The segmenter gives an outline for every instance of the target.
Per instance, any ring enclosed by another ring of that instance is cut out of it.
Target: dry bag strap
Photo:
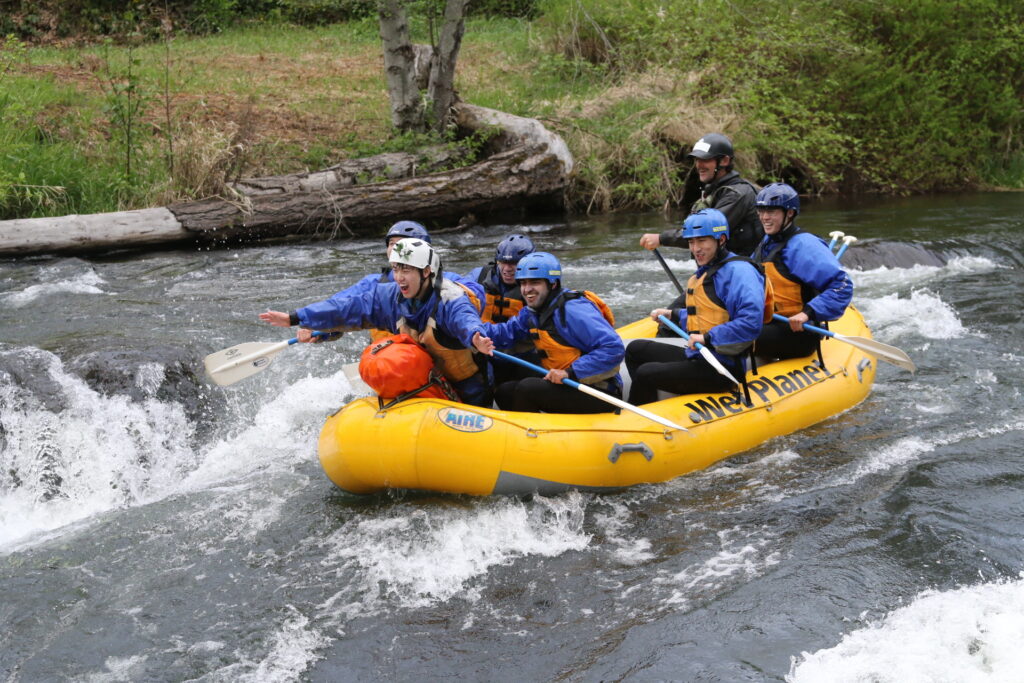
[[[403,401],[414,397],[420,393],[434,386],[439,387],[447,399],[456,402],[460,401],[460,397],[449,381],[434,368],[430,371],[428,382],[422,386],[407,392],[389,401],[385,404],[383,399],[378,395],[378,400],[379,410],[385,410]],[[392,343],[390,340],[386,343]]]

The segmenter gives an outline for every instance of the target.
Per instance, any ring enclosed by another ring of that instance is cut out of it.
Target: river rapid
[[[382,265],[383,239],[350,239],[208,251],[180,250],[80,258],[43,257],[0,262],[0,678],[7,681],[670,680],[693,681],[1012,681],[1024,670],[1024,463],[1022,459],[1024,359],[1024,193],[811,203],[798,223],[822,236],[839,229],[860,239],[843,258],[857,287],[854,299],[878,339],[907,351],[920,369],[913,375],[882,362],[869,399],[847,412],[678,480],[607,494],[481,498],[403,493],[360,498],[336,490],[319,469],[315,444],[325,416],[354,396],[341,365],[356,360],[368,336],[355,332],[332,344],[290,347],[263,372],[231,387],[212,387],[201,376],[204,355],[242,342],[286,340],[287,332],[258,323],[257,313],[318,301]],[[501,235],[518,228],[563,259],[566,286],[596,290],[625,324],[674,298],[673,286],[637,238],[673,225],[659,213],[481,228],[437,237],[447,269],[463,272],[488,260]],[[696,267],[685,250],[663,250],[681,279]]]

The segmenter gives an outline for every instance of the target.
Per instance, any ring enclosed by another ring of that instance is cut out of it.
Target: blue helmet
[[[800,202],[798,193],[790,185],[783,183],[771,183],[763,188],[756,196],[756,207],[777,207],[786,210],[793,210],[798,214],[800,210]]]
[[[686,217],[680,234],[683,239],[708,236],[716,238],[722,236],[729,237],[729,228],[727,219],[721,211],[714,209],[702,209]]]
[[[522,257],[517,266],[515,276],[517,280],[524,279],[545,279],[553,285],[561,280],[561,267],[557,258],[548,252],[534,252]]]
[[[535,251],[535,247],[531,240],[525,235],[516,233],[505,236],[497,246],[495,253],[495,262],[517,263],[525,256]]]
[[[403,220],[392,225],[388,231],[385,238],[385,245],[389,242],[392,237],[411,238],[418,238],[430,243],[431,239],[425,227],[421,224],[417,222],[408,220]]]

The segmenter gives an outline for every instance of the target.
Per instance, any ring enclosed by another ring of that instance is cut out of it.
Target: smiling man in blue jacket
[[[617,398],[621,397],[622,383],[618,370],[624,354],[624,346],[615,329],[612,313],[600,298],[589,292],[568,290],[561,286],[561,265],[554,255],[544,252],[534,252],[523,257],[517,264],[516,277],[525,305],[514,318],[500,324],[487,323],[483,332],[474,338],[475,347],[485,354],[496,348],[512,347],[516,342],[531,340],[541,358],[541,365],[548,370],[546,375],[507,381],[496,387],[496,401],[501,409],[527,412],[572,413],[597,413],[610,411],[607,403],[562,383],[567,378],[588,385]]]
[[[313,341],[312,330],[337,332],[375,328],[394,334],[407,334],[420,343],[430,354],[440,372],[455,387],[464,403],[488,407],[492,404],[489,388],[472,351],[473,335],[483,330],[479,307],[482,290],[476,291],[466,284],[454,282],[443,276],[440,257],[427,241],[416,238],[405,238],[394,244],[389,257],[395,282],[380,283],[371,289],[345,297],[335,297],[300,308],[291,313],[268,311],[259,318],[276,326],[301,325],[297,337],[301,343]]]
[[[852,300],[853,283],[825,242],[813,234],[802,231],[794,222],[800,211],[799,195],[790,185],[782,183],[773,183],[762,189],[756,197],[756,207],[766,235],[752,256],[753,260],[763,265],[773,288],[775,313],[788,317],[788,322],[772,321],[766,324],[755,344],[755,351],[760,357],[783,359],[807,356],[816,350],[820,337],[802,328],[804,323],[816,324],[839,319]]]
[[[663,314],[689,333],[690,346],[684,350],[672,344],[642,339],[631,342],[626,353],[626,362],[632,382],[629,401],[636,406],[658,400],[658,390],[679,394],[687,393],[728,391],[733,385],[705,360],[694,346],[694,341],[705,345],[734,376],[741,377],[745,372],[742,359],[760,333],[764,322],[769,297],[761,270],[750,258],[733,254],[726,246],[730,230],[725,216],[717,209],[702,209],[686,218],[679,236],[686,241],[698,268],[687,284],[684,307],[672,309],[660,308],[650,312],[654,321]]]

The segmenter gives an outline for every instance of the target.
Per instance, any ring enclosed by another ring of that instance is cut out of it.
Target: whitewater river
[[[695,681],[1020,681],[1024,667],[1024,405],[1019,388],[1024,384],[1024,193],[811,204],[801,225],[823,235],[836,228],[861,238],[843,260],[853,269],[856,302],[878,339],[906,350],[919,366],[915,376],[882,362],[871,397],[848,412],[679,480],[609,494],[487,499],[406,493],[360,499],[337,490],[321,473],[314,448],[324,417],[353,396],[341,366],[356,359],[367,338],[353,333],[334,344],[287,349],[267,370],[230,388],[207,385],[201,370],[204,355],[246,341],[280,341],[287,332],[258,323],[257,312],[318,301],[382,264],[381,238],[203,251],[186,250],[87,258],[39,258],[0,262],[0,679],[7,681],[672,680]],[[670,226],[657,214],[517,226],[562,258],[568,286],[597,290],[625,323],[674,298],[674,289],[652,256],[636,247],[640,233]],[[464,272],[488,259],[507,225],[438,237],[448,269]],[[665,250],[681,277],[695,268],[686,251]]]

